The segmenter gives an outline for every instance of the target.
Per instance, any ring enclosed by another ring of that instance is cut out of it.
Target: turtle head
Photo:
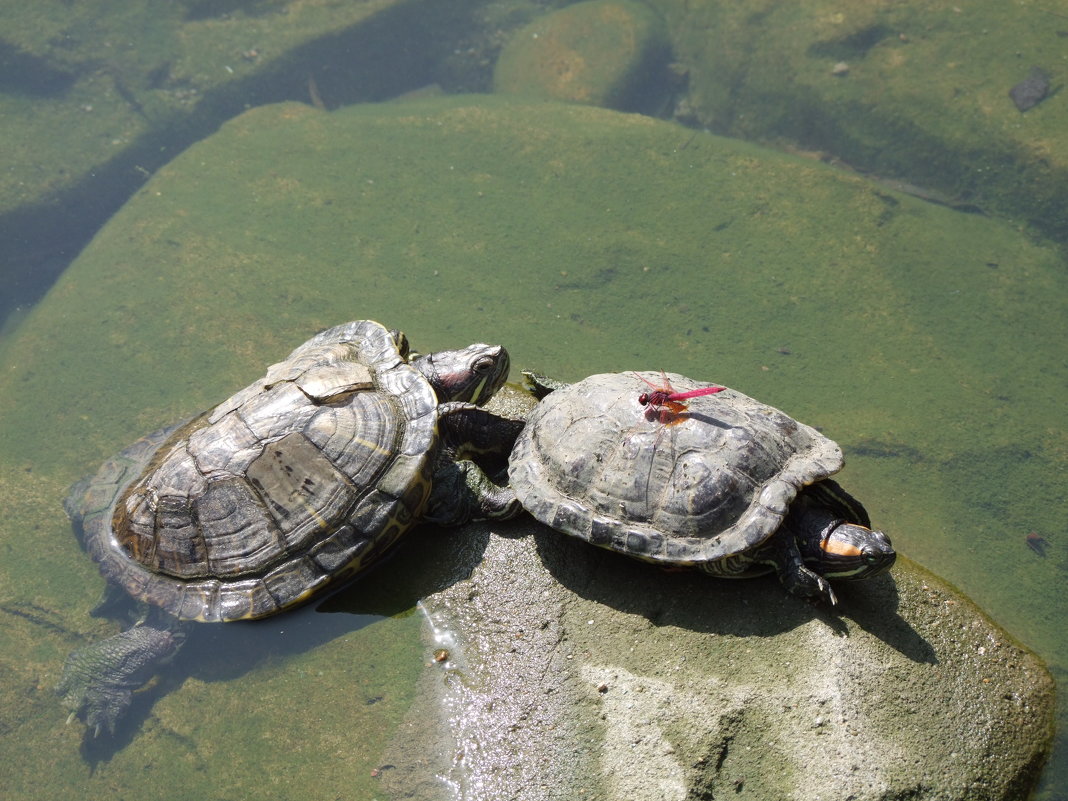
[[[507,379],[510,363],[505,347],[482,344],[474,344],[462,349],[436,352],[416,358],[411,364],[424,375],[434,388],[441,402],[460,401],[481,405],[488,401]]]
[[[874,530],[856,524],[836,521],[821,531],[821,536],[810,541],[808,548],[801,548],[805,561],[812,564],[815,571],[829,579],[845,580],[869,578],[887,571],[895,562],[896,554],[888,537],[882,531]]]

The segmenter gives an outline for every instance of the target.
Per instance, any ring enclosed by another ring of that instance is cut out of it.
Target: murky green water
[[[487,339],[508,345],[515,365],[571,378],[613,369],[667,369],[735,386],[816,425],[843,444],[849,464],[843,477],[902,552],[953,582],[1049,663],[1063,690],[1068,664],[1065,497],[1068,457],[1063,396],[1068,380],[1068,266],[1060,249],[995,218],[964,214],[872,187],[856,176],[749,148],[731,150],[704,134],[600,112],[487,104],[473,113],[446,102],[407,108],[365,109],[312,118],[298,113],[255,117],[161,172],[99,238],[40,306],[0,338],[0,758],[9,797],[238,798],[265,784],[267,798],[373,797],[382,753],[403,736],[406,701],[429,657],[414,604],[446,579],[433,573],[440,532],[420,531],[366,580],[326,604],[260,624],[206,632],[190,644],[160,683],[140,697],[116,742],[84,744],[50,692],[66,651],[112,628],[85,615],[102,587],[94,569],[77,550],[59,505],[67,485],[131,438],[209,404],[245,383],[319,327],[364,316],[402,327],[425,350]],[[1068,741],[1061,735],[1040,797],[1068,799]]]

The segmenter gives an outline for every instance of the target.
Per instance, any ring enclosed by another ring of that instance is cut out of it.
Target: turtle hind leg
[[[97,737],[102,731],[113,735],[117,723],[131,703],[132,693],[146,683],[156,672],[157,668],[175,655],[184,640],[184,633],[175,626],[156,626],[140,624],[111,637],[76,650],[70,654],[64,666],[61,679],[56,689],[66,707],[71,710],[71,717],[82,715],[90,731]]]
[[[439,416],[443,445],[433,477],[431,494],[424,517],[428,522],[451,526],[461,525],[472,520],[504,520],[515,516],[523,510],[513,491],[507,485],[506,467],[508,456],[524,425],[524,421],[495,414],[468,403],[451,402],[439,405]]]
[[[434,477],[431,494],[424,517],[428,522],[448,526],[458,526],[474,520],[504,520],[517,516],[523,508],[511,487],[495,483],[478,465],[469,460],[442,463]]]
[[[553,392],[568,387],[568,383],[557,380],[543,374],[532,371],[523,371],[524,381],[524,385],[536,399],[541,400]]]

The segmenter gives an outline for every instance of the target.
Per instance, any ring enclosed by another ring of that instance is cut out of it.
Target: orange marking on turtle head
[[[839,556],[858,557],[862,554],[862,550],[852,543],[840,541],[828,538],[821,543],[821,547],[825,552]]]

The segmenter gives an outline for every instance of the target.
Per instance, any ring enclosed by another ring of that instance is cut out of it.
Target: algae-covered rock
[[[725,3],[652,0],[651,5],[666,16],[677,59],[688,69],[690,90],[684,114],[716,132],[819,152],[864,171],[910,183],[954,203],[1028,221],[1062,242],[1068,237],[1068,149],[1068,97],[1055,91],[1065,82],[1064,37],[1068,24],[1063,12],[1040,3],[1016,4],[985,0],[964,5],[930,1],[902,3],[891,0],[815,0],[803,3],[751,2]],[[1009,92],[1030,80],[1019,92],[1026,109]]]
[[[6,244],[0,275],[5,290],[0,300],[0,319],[16,304],[35,301],[93,233],[160,165],[231,117],[253,105],[288,100],[334,105],[383,98],[441,79],[430,70],[452,51],[449,39],[468,26],[466,16],[476,4],[448,4],[376,0],[354,3],[313,0],[254,0],[226,2],[127,0],[119,4],[42,0],[32,3],[6,3],[0,6],[0,216],[0,237]]]
[[[667,369],[734,386],[828,432],[847,450],[848,483],[901,552],[936,567],[1057,660],[1065,607],[1057,549],[1042,561],[1024,544],[1027,531],[1057,531],[1064,469],[1062,345],[1068,298],[1058,253],[993,220],[924,203],[824,165],[638,116],[593,107],[490,96],[354,107],[327,113],[296,103],[258,108],[236,118],[162,168],[110,221],[0,351],[0,549],[0,748],[8,797],[157,798],[176,786],[199,798],[262,795],[265,780],[282,795],[371,797],[397,764],[385,749],[401,726],[419,675],[438,666],[415,639],[414,603],[463,577],[434,567],[446,558],[416,539],[324,615],[312,608],[255,628],[224,629],[205,648],[183,651],[162,684],[139,695],[115,746],[85,746],[50,690],[70,649],[114,631],[114,625],[88,617],[103,584],[60,511],[66,488],[134,439],[224,398],[322,327],[366,317],[399,327],[424,351],[487,339],[507,345],[514,363],[568,379],[606,370]],[[809,607],[790,605],[776,585],[692,583],[663,618],[628,612],[593,579],[629,586],[674,579],[600,553],[576,579],[548,556],[546,576],[639,626],[643,637],[678,629],[702,657],[726,638],[684,612],[691,599],[740,592],[729,619],[742,622],[750,592],[775,600],[766,626],[785,620],[838,661],[828,668],[846,690],[859,685],[878,697],[875,712],[894,706],[898,665],[926,652],[900,620],[922,634],[946,666],[965,661],[903,603],[847,618],[912,650],[887,656],[886,668],[851,676],[849,640],[831,640]],[[662,671],[672,641],[651,639],[641,661],[628,629],[611,624],[618,647],[572,682],[600,705],[599,684],[629,689],[640,711],[647,699],[701,693],[712,685],[694,673],[677,686]],[[820,707],[853,721],[829,690],[804,683],[781,688],[765,679],[754,699],[796,697],[798,725]],[[611,730],[594,720],[595,741],[624,744],[646,734],[637,720]],[[716,753],[720,728],[693,744],[691,727],[670,741],[682,754]],[[492,542],[428,531],[443,546],[476,556]],[[593,606],[578,606],[568,632],[598,628]],[[701,718],[667,700],[661,728]],[[764,647],[758,627],[730,639],[744,649]],[[922,587],[902,583],[901,598],[922,599]],[[343,614],[341,609],[390,615],[374,620]],[[992,728],[1015,706],[993,706]],[[1007,782],[1019,764],[995,761]],[[515,634],[505,614],[495,636]],[[843,603],[865,603],[861,587]]]
[[[0,222],[16,207],[49,202],[118,159],[136,176],[132,163],[151,168],[170,157],[168,151],[151,154],[140,140],[155,134],[155,146],[184,144],[165,137],[180,128],[204,132],[249,104],[290,96],[311,100],[307,84],[311,75],[328,101],[341,102],[340,84],[366,63],[366,53],[344,65],[330,59],[338,50],[327,35],[359,41],[361,27],[381,25],[375,17],[403,3],[387,0],[355,4],[279,1],[239,3],[175,2],[163,4],[134,0],[110,8],[98,3],[73,4],[59,0],[43,0],[29,5],[7,4],[0,11],[3,35],[0,45],[0,127],[6,144],[0,176]],[[314,47],[322,59],[300,49]],[[274,86],[263,85],[269,75]]]
[[[663,71],[670,49],[662,20],[647,6],[634,0],[587,0],[545,15],[516,32],[502,50],[494,71],[494,87],[497,92],[520,94],[595,105],[624,110],[643,110],[663,104],[665,98],[651,95],[657,87],[663,88]]]

